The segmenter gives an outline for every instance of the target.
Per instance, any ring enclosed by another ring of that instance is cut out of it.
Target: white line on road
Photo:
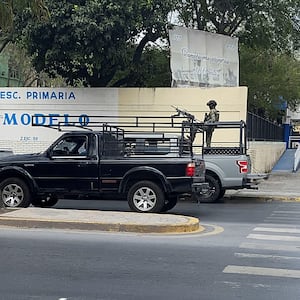
[[[290,228],[279,228],[263,227],[257,227],[253,229],[253,231],[257,231],[272,232],[291,233],[300,233],[300,229]]]
[[[286,219],[290,221],[295,220],[299,220],[299,217],[293,216],[294,217],[288,216],[277,216],[273,215],[275,216],[266,217],[266,219],[271,219],[282,220],[286,220]]]
[[[236,289],[239,288],[243,288],[245,286],[256,288],[271,288],[271,285],[268,285],[260,283],[245,283],[241,284],[241,282],[227,281],[223,281],[224,284],[228,285],[232,288]]]
[[[277,251],[288,251],[299,252],[300,250],[300,246],[288,245],[281,245],[269,244],[251,243],[244,243],[240,244],[239,248],[250,249],[270,250]]]
[[[273,255],[268,255],[253,253],[238,253],[238,252],[234,254],[236,256],[234,257],[243,258],[264,258],[268,259],[285,260],[300,260],[300,256],[298,257],[285,256]]]
[[[300,214],[300,211],[273,211],[274,214]]]
[[[247,238],[252,239],[266,240],[281,241],[300,241],[300,237],[292,236],[273,235],[256,234],[249,234],[247,237]]]
[[[281,277],[294,278],[300,278],[300,270],[283,269],[275,268],[267,268],[257,267],[243,266],[229,265],[224,268],[223,273],[240,274],[252,275],[267,276]]]
[[[270,225],[274,226],[274,222],[276,222],[276,224],[282,226],[280,227],[284,226],[299,227],[299,219],[295,220],[277,220],[271,219],[269,220],[264,220],[264,222],[263,226],[272,226]],[[289,222],[288,224],[286,223]]]
[[[270,221],[267,221],[267,223],[258,224],[257,226],[262,227],[266,226],[266,225],[270,227],[277,228],[296,228],[300,229],[300,225],[295,224],[291,224],[277,223],[270,223]]]

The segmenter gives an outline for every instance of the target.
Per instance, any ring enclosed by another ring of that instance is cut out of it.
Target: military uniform
[[[215,108],[217,104],[215,100],[211,100],[207,103],[207,107],[208,105],[210,109],[209,113],[206,113],[205,116],[204,123],[207,124],[214,123],[219,121],[219,111]],[[205,127],[206,135],[206,145],[207,147],[211,147],[211,143],[212,135],[214,130],[214,126],[207,126]]]

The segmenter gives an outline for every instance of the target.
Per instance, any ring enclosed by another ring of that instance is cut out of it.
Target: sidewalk
[[[256,190],[249,189],[237,190],[227,190],[224,199],[231,199],[250,198],[258,200],[273,201],[300,201],[300,172],[282,171],[273,171],[267,179],[263,179],[258,185],[258,189]]]

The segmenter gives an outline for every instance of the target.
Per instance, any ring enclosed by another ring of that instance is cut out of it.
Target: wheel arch
[[[35,193],[38,189],[38,187],[34,179],[27,171],[22,168],[18,167],[5,167],[0,170],[0,182],[8,178],[12,178],[13,177],[18,178],[22,180],[27,184],[29,189],[31,193]]]
[[[128,171],[124,176],[121,182],[119,187],[119,191],[120,193],[124,193],[128,191],[132,185],[138,181],[145,180],[151,181],[159,185],[166,194],[172,190],[171,185],[168,181],[165,175],[160,171],[152,167],[137,167]]]

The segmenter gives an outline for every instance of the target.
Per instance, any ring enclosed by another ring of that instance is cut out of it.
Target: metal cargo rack
[[[123,144],[123,152],[129,155],[146,155],[150,156],[155,155],[192,155],[195,153],[205,155],[216,155],[220,154],[227,155],[245,154],[247,149],[247,139],[246,124],[244,121],[207,123],[197,120],[195,116],[184,110],[175,107],[176,114],[169,116],[117,116],[97,115],[93,116],[81,115],[45,116],[33,115],[31,121],[32,126],[41,126],[55,129],[62,132],[78,130],[86,130],[102,132],[104,139],[108,136],[107,134],[113,135],[118,142]],[[238,141],[234,145],[226,141],[222,141],[221,145],[209,147],[205,147],[205,137],[207,128],[212,126],[216,132],[220,130],[234,129],[239,131]],[[133,140],[139,135],[139,145]],[[111,140],[105,142],[112,142]]]
[[[242,120],[240,121],[235,121],[219,122],[208,124],[203,123],[199,124],[204,129],[203,133],[205,136],[205,126],[213,126],[214,130],[215,130],[214,134],[219,131],[228,130],[232,130],[231,133],[236,132],[236,140],[232,141],[224,141],[224,140],[212,143],[213,144],[222,144],[219,146],[203,147],[203,154],[208,155],[241,155],[246,154],[248,147],[247,130],[246,123]]]
[[[63,132],[68,132],[76,130],[85,130],[101,132],[105,142],[113,144],[110,148],[115,147],[116,141],[123,144],[123,153],[127,156],[137,155],[156,156],[160,155],[167,156],[172,156],[193,155],[194,141],[195,131],[201,130],[193,125],[194,120],[189,117],[177,114],[169,117],[165,116],[110,116],[98,115],[94,116],[80,115],[48,116],[32,115],[31,120],[32,126],[40,126],[54,129]],[[143,139],[143,145],[135,143],[133,139],[129,138],[134,135],[140,135]],[[115,137],[114,141],[108,139],[108,134]]]

